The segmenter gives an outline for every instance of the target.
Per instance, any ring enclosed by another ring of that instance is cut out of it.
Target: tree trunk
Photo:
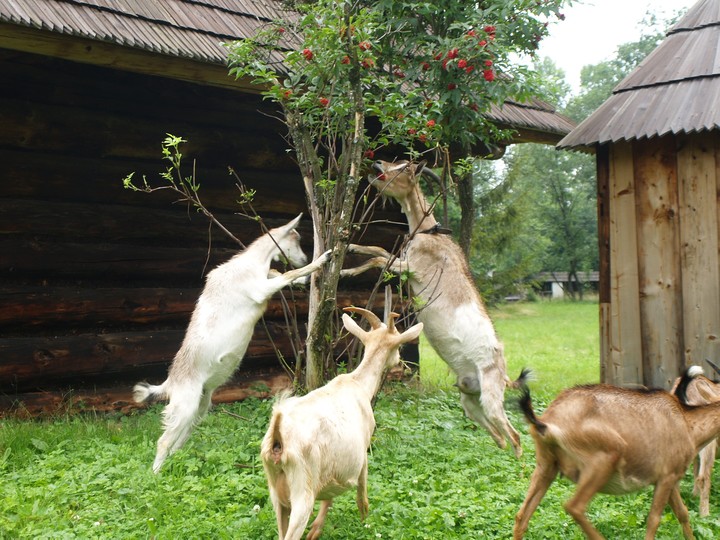
[[[342,152],[339,163],[334,162],[333,146],[328,144],[330,155],[326,161],[328,169],[325,179],[335,179],[334,193],[325,189],[317,189],[316,183],[323,178],[319,157],[310,132],[304,127],[300,116],[286,113],[286,118],[298,157],[298,161],[303,175],[308,203],[312,214],[314,235],[314,258],[331,248],[333,253],[327,268],[312,274],[309,299],[306,351],[307,356],[305,386],[309,391],[325,383],[327,374],[335,370],[333,343],[339,331],[336,324],[336,301],[339,278],[350,237],[355,200],[360,181],[360,171],[364,141],[364,105],[358,61],[353,62],[349,74],[354,111],[354,124],[348,133],[339,133],[342,144]],[[356,55],[356,47],[352,46],[350,34],[347,32],[348,50],[351,55]],[[346,4],[346,20],[349,28],[351,5]],[[331,162],[337,166],[334,175],[330,174]]]
[[[473,175],[471,171],[458,178],[458,197],[461,210],[461,216],[458,242],[467,260],[470,261],[470,251],[475,213],[474,186]]]

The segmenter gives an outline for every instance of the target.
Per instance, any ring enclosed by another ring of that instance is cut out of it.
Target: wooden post
[[[640,325],[637,248],[635,187],[633,173],[632,150],[630,143],[618,142],[610,146],[610,198],[612,202],[610,209],[610,293],[611,301],[609,333],[610,337],[610,353],[605,373],[608,382],[615,384],[635,384],[643,382],[642,363],[642,349],[639,337],[641,330]]]
[[[636,183],[639,291],[642,351],[643,355],[643,382],[646,386],[670,388],[678,374],[682,348],[681,280],[678,253],[679,248],[677,179],[675,168],[675,144],[672,136],[634,142],[634,176]]]
[[[702,364],[706,358],[718,361],[718,337],[720,330],[720,278],[718,254],[718,161],[720,144],[717,133],[688,136],[679,141],[677,153],[677,170],[679,186],[680,238],[680,263],[682,271],[682,304],[684,320],[684,365]]]
[[[610,362],[611,341],[610,330],[610,304],[611,300],[610,285],[610,187],[610,167],[609,163],[610,155],[608,145],[598,145],[596,150],[597,186],[597,204],[599,267],[599,282],[598,286],[599,298],[600,370],[600,382],[609,382],[608,369]]]

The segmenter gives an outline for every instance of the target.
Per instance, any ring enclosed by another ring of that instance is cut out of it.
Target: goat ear
[[[347,331],[356,337],[363,343],[367,333],[346,313],[341,316],[342,318],[343,324]]]
[[[282,235],[286,235],[297,227],[301,219],[303,214],[301,212],[298,216],[286,224],[278,228]]]
[[[421,322],[404,331],[400,336],[400,343],[406,343],[418,338],[420,334],[423,329],[423,323]]]

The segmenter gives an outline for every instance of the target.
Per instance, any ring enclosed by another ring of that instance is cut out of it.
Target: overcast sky
[[[541,42],[539,54],[552,59],[566,74],[566,78],[576,94],[579,87],[580,70],[585,65],[598,63],[613,57],[619,45],[637,40],[641,34],[640,24],[649,10],[662,19],[667,19],[678,10],[685,10],[695,4],[695,0],[583,0],[564,10],[565,20],[555,23],[550,29],[550,36]]]

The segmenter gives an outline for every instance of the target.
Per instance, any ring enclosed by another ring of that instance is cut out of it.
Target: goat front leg
[[[261,303],[265,301],[271,296],[285,287],[291,284],[300,283],[304,283],[304,278],[317,270],[330,259],[332,250],[328,250],[312,262],[305,266],[298,269],[293,269],[278,275],[274,275],[265,281],[264,287],[260,287],[254,292],[255,300]]]
[[[396,257],[381,247],[373,246],[363,246],[355,244],[349,244],[347,252],[349,253],[365,255],[369,255],[373,257],[358,267],[345,269],[341,270],[340,277],[354,277],[372,269],[383,269],[396,274],[400,274],[407,269],[407,261],[401,257]]]
[[[717,439],[714,439],[703,448],[699,452],[697,457],[695,475],[693,494],[700,496],[699,514],[702,518],[709,515],[709,500],[711,485],[711,479],[717,448]]]
[[[502,370],[496,363],[481,369],[481,381],[480,379],[481,392],[480,399],[487,418],[497,431],[502,434],[511,445],[514,451],[515,455],[518,460],[522,455],[522,450],[519,434],[512,425],[507,417],[504,407],[504,395],[506,375],[504,365],[504,357],[501,356],[502,360]],[[502,355],[501,348],[499,353]]]
[[[349,244],[347,249],[347,253],[372,256],[375,257],[379,257],[387,259],[391,259],[393,255],[383,248],[378,246],[366,246],[355,244]]]

